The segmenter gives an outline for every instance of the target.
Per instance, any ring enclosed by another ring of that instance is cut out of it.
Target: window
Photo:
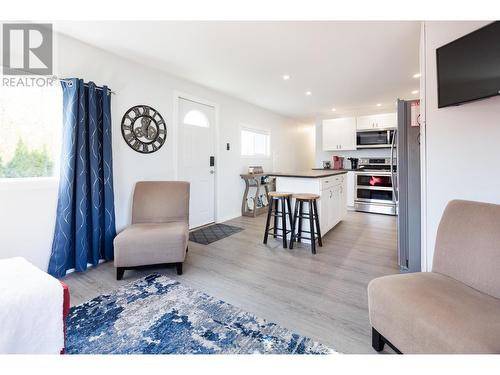
[[[53,86],[45,87],[0,87],[0,179],[12,178],[54,177],[58,174],[62,129],[62,89],[57,82]]]
[[[191,110],[184,116],[183,123],[187,125],[190,125],[202,127],[209,127],[209,122],[205,114],[200,111],[196,110]]]
[[[262,130],[243,128],[245,129],[241,129],[241,155],[248,157],[269,157],[270,153],[270,135],[268,131]]]

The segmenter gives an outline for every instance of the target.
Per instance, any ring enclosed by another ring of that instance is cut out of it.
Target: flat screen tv
[[[455,105],[496,95],[500,95],[500,22],[496,21],[473,32],[447,44],[437,49],[438,104],[439,108]]]

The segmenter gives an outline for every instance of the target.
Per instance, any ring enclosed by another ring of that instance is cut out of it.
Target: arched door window
[[[202,127],[209,127],[210,125],[208,120],[206,116],[203,112],[196,110],[192,110],[188,112],[187,112],[185,116],[184,115],[183,123],[187,125],[190,125]]]

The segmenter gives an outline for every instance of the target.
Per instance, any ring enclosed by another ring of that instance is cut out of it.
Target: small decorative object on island
[[[157,151],[165,142],[167,134],[166,125],[160,113],[150,106],[144,105],[138,105],[129,109],[123,116],[121,126],[122,134],[127,144],[136,151],[142,153],[151,153]]]

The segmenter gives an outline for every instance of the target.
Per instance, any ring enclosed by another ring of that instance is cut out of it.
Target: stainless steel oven
[[[391,165],[391,158],[360,158],[359,170],[355,172],[355,209],[358,211],[378,213],[393,215],[397,215],[397,203],[394,195],[393,180],[391,170],[395,173],[395,166]]]
[[[376,130],[370,129],[368,130],[358,130],[356,134],[356,143],[358,149],[367,148],[391,148],[392,142],[394,135],[394,129],[378,129]]]

